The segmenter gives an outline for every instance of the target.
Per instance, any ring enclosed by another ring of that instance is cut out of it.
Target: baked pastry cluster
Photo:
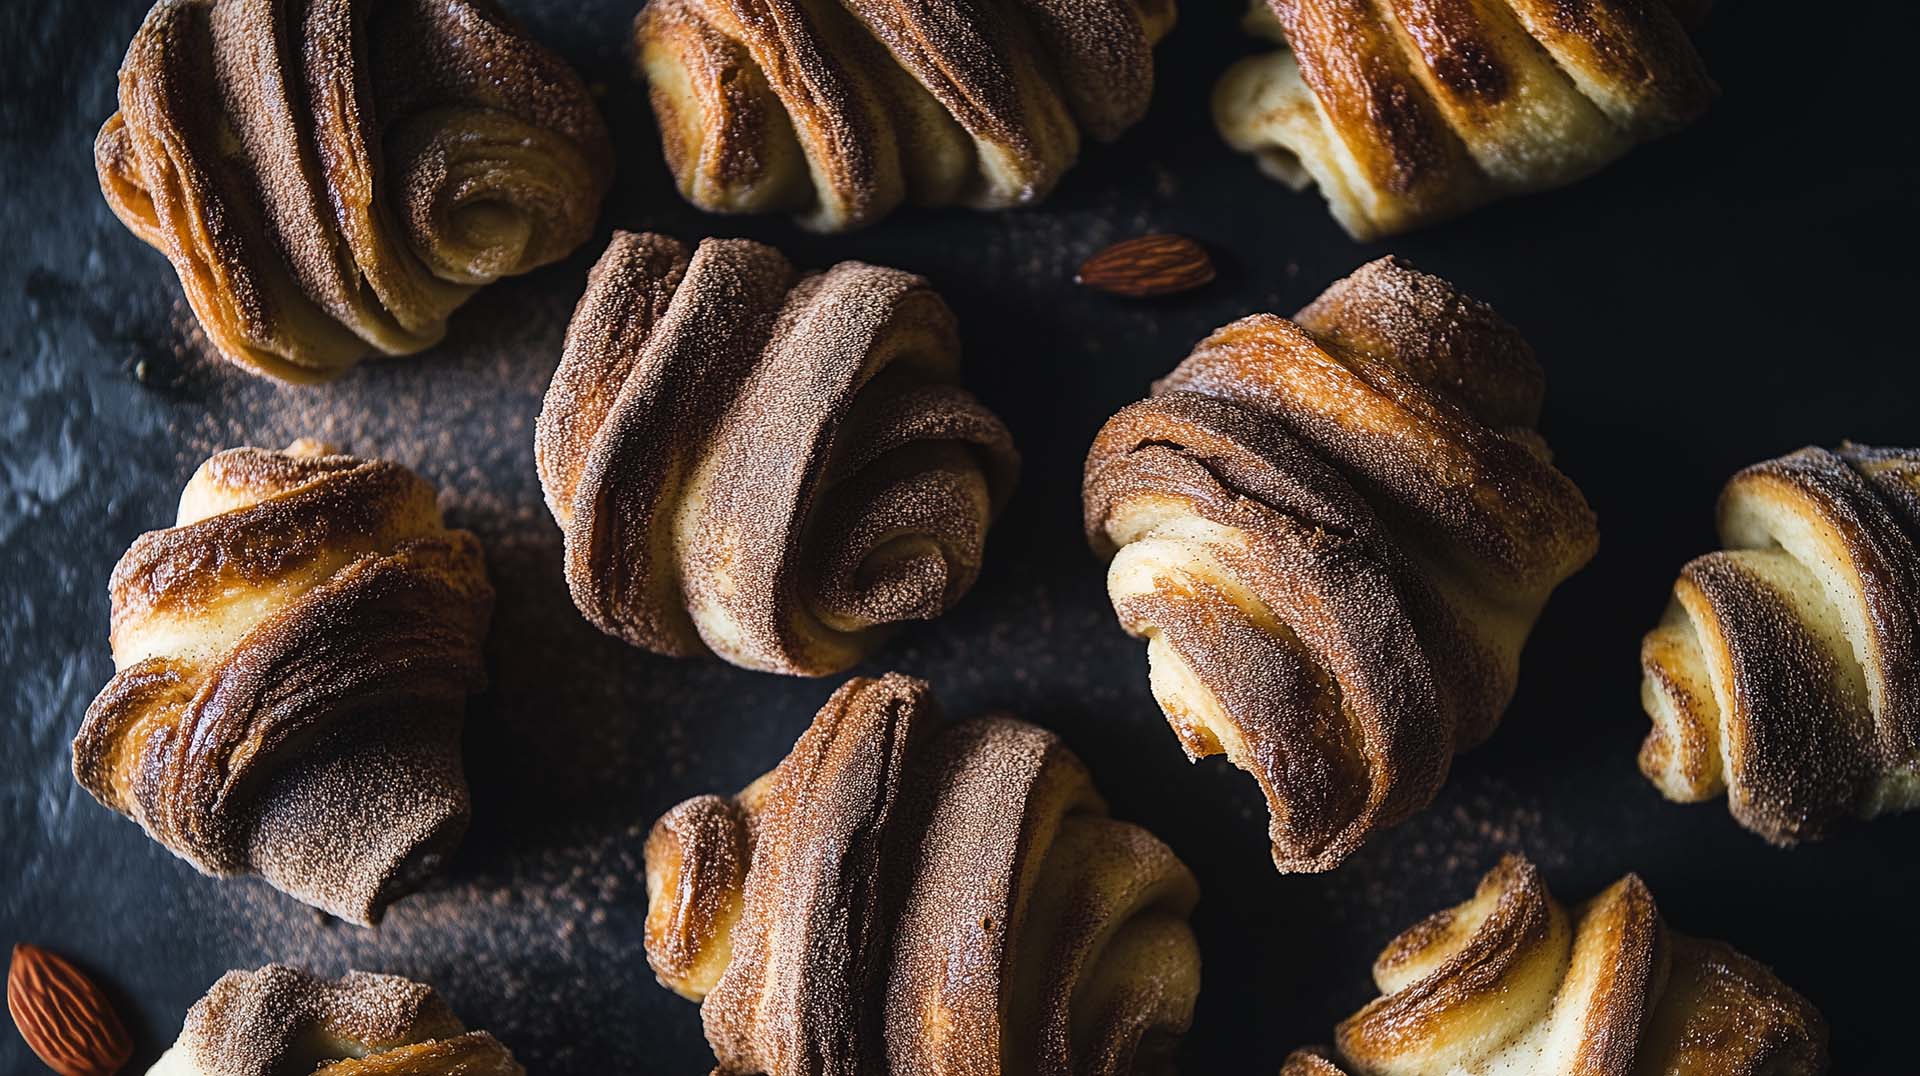
[[[1920,806],[1920,451],[1845,444],[1835,451],[1812,447],[1744,469],[1728,483],[1718,503],[1719,531],[1725,549],[1696,558],[1683,568],[1664,617],[1642,644],[1642,702],[1653,724],[1640,753],[1641,770],[1673,801],[1696,802],[1725,795],[1738,822],[1778,845],[1821,837],[1846,821]]]
[[[1709,0],[1484,0],[1472,3],[1370,3],[1363,0],[1252,0],[1248,30],[1287,46],[1284,50],[1243,60],[1229,70],[1214,92],[1215,123],[1232,147],[1255,155],[1264,171],[1296,190],[1317,185],[1339,223],[1356,239],[1373,239],[1430,224],[1506,196],[1565,185],[1599,169],[1637,144],[1681,127],[1703,112],[1715,91],[1686,29],[1705,15]]]
[[[338,980],[322,979],[286,965],[269,965],[254,971],[229,971],[191,1008],[176,1042],[149,1071],[147,1076],[269,1076],[284,1073],[318,1076],[524,1076],[525,1070],[502,1043],[485,1031],[468,1031],[431,987],[396,976],[351,971]]]
[[[537,421],[535,451],[546,502],[565,533],[565,572],[575,603],[594,625],[637,646],[676,657],[711,653],[748,668],[804,675],[842,672],[874,648],[891,625],[938,616],[962,596],[978,574],[988,526],[1010,494],[1019,461],[1003,423],[956,383],[960,348],[953,314],[922,278],[897,270],[846,261],[820,273],[798,273],[775,249],[745,240],[705,240],[694,251],[665,236],[621,232],[596,264],[567,333],[565,351]]]
[[[612,147],[585,86],[560,58],[528,39],[488,0],[297,0],[158,0],[131,43],[119,78],[119,111],[106,121],[94,145],[98,175],[109,205],[131,231],[168,257],[207,336],[225,357],[252,372],[297,383],[330,379],[370,354],[414,353],[441,340],[448,315],[478,287],[562,258],[588,237],[611,177]]]
[[[253,873],[308,904],[365,925],[444,862],[466,830],[470,804],[459,751],[464,696],[485,686],[481,649],[494,599],[475,536],[443,526],[432,488],[401,465],[336,454],[327,446],[300,440],[282,453],[246,447],[221,452],[202,464],[184,489],[176,526],[140,536],[116,566],[110,584],[115,675],[91,704],[72,747],[74,776],[97,800],[139,822],[152,837],[203,872],[220,876]]]
[[[1152,1070],[1168,1056],[1189,1023],[1199,983],[1199,957],[1186,919],[1198,896],[1194,879],[1172,852],[1144,829],[1109,818],[1084,766],[1053,734],[1007,717],[943,724],[927,683],[890,675],[851,681],[830,698],[786,759],[735,797],[700,796],[671,809],[647,838],[646,953],[663,984],[698,1001],[719,1074],[962,1072],[1121,1073]]]
[[[782,0],[648,0],[634,24],[636,67],[648,84],[666,159],[684,197],[712,212],[789,212],[812,230],[839,231],[870,224],[903,202],[995,208],[1027,204],[1045,197],[1077,156],[1082,133],[1104,141],[1115,138],[1144,114],[1154,86],[1152,47],[1175,23],[1175,0],[947,0],[939,4],[860,0],[835,5]]]
[[[1472,899],[1418,923],[1388,944],[1372,968],[1381,995],[1337,1027],[1335,1051],[1299,1051],[1282,1067],[1282,1076],[1431,1076],[1466,1072],[1712,1074],[1719,1076],[1814,1076],[1827,1068],[1827,1027],[1819,1013],[1764,966],[1720,942],[1692,938],[1667,928],[1645,883],[1631,874],[1571,910],[1554,900],[1534,866],[1519,856],[1508,856],[1481,881]]]
[[[1290,321],[1270,314],[1248,316],[1213,333],[1143,401],[1119,411],[1100,431],[1085,463],[1085,532],[1109,567],[1108,590],[1123,627],[1147,640],[1152,690],[1191,758],[1223,753],[1258,780],[1269,803],[1274,861],[1281,871],[1330,870],[1374,832],[1431,802],[1454,754],[1491,734],[1515,688],[1520,650],[1551,589],[1593,556],[1597,542],[1594,518],[1578,488],[1551,465],[1536,426],[1543,394],[1542,373],[1524,339],[1488,307],[1400,261],[1382,258],[1338,282]]]

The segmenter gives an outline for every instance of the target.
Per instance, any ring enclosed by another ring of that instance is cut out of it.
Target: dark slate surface
[[[1638,776],[1637,638],[1657,617],[1678,564],[1711,546],[1711,499],[1735,467],[1812,442],[1914,443],[1914,149],[1907,37],[1890,5],[1842,49],[1802,50],[1807,31],[1757,4],[1725,4],[1703,41],[1724,95],[1707,121],[1571,190],[1511,203],[1388,245],[1356,246],[1337,231],[1316,198],[1288,196],[1219,144],[1204,116],[1209,82],[1229,57],[1246,51],[1228,4],[1193,2],[1169,43],[1151,118],[1117,146],[1092,149],[1046,207],[1019,213],[905,212],[858,236],[813,238],[775,220],[702,218],[672,195],[642,98],[625,76],[626,4],[520,0],[510,5],[599,84],[620,151],[619,185],[601,225],[756,237],[782,245],[802,265],[857,257],[925,272],[960,313],[973,385],[1014,427],[1028,465],[978,588],[952,616],[905,634],[862,672],[895,668],[932,678],[956,715],[1002,706],[1057,727],[1088,760],[1119,815],[1148,823],[1199,873],[1205,982],[1187,1067],[1265,1071],[1371,996],[1366,967],[1378,945],[1411,920],[1461,896],[1504,849],[1529,851],[1569,899],[1637,869],[1678,927],[1735,941],[1812,998],[1832,1020],[1839,1071],[1894,1071],[1910,1029],[1920,816],[1884,820],[1813,848],[1778,852],[1736,828],[1720,806],[1670,807]],[[641,956],[640,840],[654,816],[686,794],[734,789],[777,760],[832,685],[652,658],[597,635],[571,612],[532,468],[529,427],[596,242],[568,263],[494,288],[456,317],[447,344],[415,360],[371,365],[323,390],[274,390],[206,359],[166,263],[119,227],[97,195],[89,149],[144,0],[0,8],[0,364],[10,397],[0,415],[0,687],[7,703],[0,763],[0,941],[28,939],[72,955],[101,977],[132,1019],[141,1068],[173,1037],[184,1009],[224,970],[278,959],[395,971],[436,981],[470,1023],[497,1031],[537,1072],[699,1071],[708,1061],[695,1008],[655,986]],[[1148,696],[1141,646],[1117,631],[1077,526],[1080,461],[1095,428],[1214,326],[1251,310],[1293,311],[1332,278],[1389,249],[1454,279],[1524,328],[1550,371],[1546,432],[1602,518],[1602,554],[1554,599],[1529,651],[1519,696],[1495,740],[1459,761],[1439,802],[1326,877],[1279,877],[1268,868],[1256,789],[1224,762],[1187,766]],[[472,707],[468,752],[478,816],[450,876],[370,932],[323,921],[257,883],[203,879],[73,785],[66,745],[89,698],[108,677],[105,578],[130,539],[169,520],[181,482],[213,447],[309,434],[405,459],[444,486],[452,518],[482,534],[502,599],[489,649],[495,687]],[[1223,263],[1217,285],[1173,302],[1126,303],[1076,291],[1071,267],[1102,244],[1154,228],[1201,236]],[[0,1072],[34,1070],[18,1038],[0,1033]]]

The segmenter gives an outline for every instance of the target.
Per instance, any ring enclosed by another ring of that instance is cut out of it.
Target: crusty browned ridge
[[[565,533],[565,572],[576,606],[600,629],[655,652],[682,657],[710,653],[745,667],[807,676],[843,671],[875,647],[892,624],[934,618],[958,601],[977,577],[989,524],[1010,494],[1019,459],[1001,421],[958,385],[959,344],[954,315],[922,278],[854,261],[802,275],[772,248],[745,240],[704,240],[695,251],[665,236],[618,232],[591,273],[535,429],[536,460],[547,503]]]
[[[1471,899],[1420,922],[1390,943],[1374,964],[1373,976],[1383,994],[1337,1027],[1335,1050],[1299,1050],[1282,1066],[1282,1076],[1424,1076],[1496,1072],[1630,1076],[1816,1076],[1827,1068],[1827,1026],[1817,1010],[1764,966],[1722,943],[1691,938],[1668,929],[1642,879],[1630,874],[1585,903],[1568,910],[1552,897],[1533,864],[1510,854],[1485,877]]]
[[[387,905],[436,870],[464,834],[470,808],[459,748],[464,697],[485,685],[481,651],[493,600],[477,538],[443,526],[432,488],[401,465],[337,454],[328,446],[303,440],[280,452],[245,447],[221,452],[201,465],[183,492],[176,526],[142,535],[119,561],[110,584],[115,675],[91,704],[73,745],[74,776],[97,800],[139,822],[159,842],[206,874],[256,874],[299,899],[355,923],[373,924]]]
[[[1076,158],[1082,132],[1102,140],[1113,139],[1142,116],[1153,91],[1153,46],[1175,23],[1175,0],[850,0],[840,5],[791,0],[648,0],[634,24],[636,74],[648,83],[666,158],[685,198],[713,212],[788,212],[809,228],[833,232],[870,224],[903,202],[997,209],[1043,199]]]
[[[1819,838],[1849,820],[1920,807],[1920,451],[1845,444],[1835,451],[1812,447],[1747,468],[1729,480],[1717,511],[1723,550],[1698,557],[1683,567],[1664,617],[1642,644],[1642,703],[1653,724],[1640,753],[1641,769],[1670,800],[1693,803],[1725,795],[1738,822],[1778,845]]]
[[[94,145],[98,175],[106,199],[128,229],[168,257],[207,336],[226,358],[252,372],[297,383],[331,379],[373,352],[389,355],[414,353],[441,340],[448,315],[479,286],[559,260],[587,238],[610,180],[612,153],[604,126],[583,84],[562,60],[530,40],[489,0],[158,0],[131,43],[119,74],[118,110],[105,122]]]
[[[24,1042],[47,1067],[60,1076],[112,1076],[127,1063],[133,1048],[123,1021],[97,985],[69,961],[52,952],[24,942],[13,945],[7,979],[7,1008]]]
[[[1375,831],[1430,803],[1456,753],[1491,734],[1514,691],[1521,646],[1553,587],[1591,558],[1597,542],[1593,515],[1575,485],[1551,465],[1536,426],[1543,394],[1543,374],[1523,338],[1491,309],[1399,261],[1382,258],[1338,282],[1290,321],[1265,313],[1217,329],[1143,401],[1123,409],[1101,429],[1085,463],[1085,530],[1096,552],[1111,559],[1108,588],[1123,627],[1147,640],[1152,690],[1191,758],[1223,753],[1258,780],[1269,803],[1274,861],[1283,872],[1331,870]]]
[[[1218,128],[1233,147],[1256,155],[1264,171],[1297,190],[1317,185],[1340,224],[1357,239],[1376,238],[1433,223],[1505,196],[1561,186],[1597,170],[1637,144],[1682,127],[1703,112],[1715,91],[1686,31],[1705,14],[1708,0],[1253,0],[1248,30],[1287,46],[1283,51],[1245,59],[1231,68],[1215,90],[1214,111]]]
[[[177,1039],[148,1076],[273,1076],[284,1073],[318,1076],[525,1076],[525,1070],[502,1043],[484,1031],[468,1031],[431,987],[396,976],[351,971],[338,980],[322,979],[286,965],[269,965],[254,971],[229,971],[190,1010]]]
[[[657,823],[647,842],[646,953],[662,984],[701,1004],[719,1075],[802,1076],[888,1072],[1102,1074],[1164,1071],[1190,1020],[1199,984],[1198,951],[1186,919],[1198,896],[1194,878],[1167,847],[1143,829],[1110,818],[1080,759],[1044,729],[1002,716],[946,724],[923,681],[893,675],[851,681],[834,694],[782,763],[734,797],[700,796],[676,806]]]

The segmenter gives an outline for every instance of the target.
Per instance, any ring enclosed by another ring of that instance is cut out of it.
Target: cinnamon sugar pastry
[[[1489,308],[1397,260],[1382,258],[1337,283],[1290,321],[1264,313],[1216,330],[1145,400],[1120,411],[1099,433],[1085,465],[1085,529],[1096,551],[1111,559],[1108,590],[1124,628],[1147,639],[1152,689],[1191,758],[1223,753],[1258,780],[1269,803],[1274,861],[1282,872],[1332,869],[1370,835],[1430,802],[1456,753],[1490,735],[1515,688],[1519,651],[1551,589],[1592,557],[1597,541],[1593,516],[1576,486],[1554,468],[1535,429],[1544,392],[1541,370],[1519,334]]]
[[[1747,468],[1730,480],[1719,501],[1719,530],[1725,550],[1698,557],[1683,568],[1664,618],[1642,643],[1643,705],[1654,724],[1639,755],[1642,770],[1670,800],[1693,803],[1726,794],[1735,819],[1777,845],[1820,837],[1847,820],[1920,806],[1920,451],[1844,444],[1837,452],[1812,447]]]
[[[667,160],[685,198],[713,212],[792,212],[808,228],[834,232],[870,224],[901,203],[1001,208],[1043,199],[1077,156],[1081,132],[1110,141],[1141,117],[1152,93],[1154,45],[1175,23],[1175,0],[944,0],[941,4],[880,0],[826,4],[795,0],[649,0],[634,24],[637,73],[648,82]]]
[[[1010,493],[1019,460],[1002,423],[956,383],[960,350],[953,315],[922,278],[897,270],[846,261],[824,272],[800,274],[774,249],[745,240],[706,240],[695,251],[659,235],[618,233],[591,273],[536,427],[536,457],[547,504],[565,532],[566,574],[576,605],[601,630],[658,653],[684,657],[709,652],[747,668],[817,676],[847,669],[873,648],[890,625],[940,615],[964,594],[978,573],[987,527]]]
[[[904,676],[852,680],[834,694],[784,761],[735,797],[700,796],[674,807],[655,825],[646,845],[649,904],[644,942],[660,982],[701,1005],[718,1075],[945,1072],[1121,1073],[1159,1070],[1189,1023],[1198,987],[1198,951],[1186,919],[1198,896],[1195,880],[1170,850],[1143,829],[1111,819],[1079,759],[1046,730],[1004,717],[943,724],[927,684]]]
[[[284,1073],[318,1076],[524,1076],[525,1070],[502,1043],[484,1031],[468,1031],[431,987],[395,976],[352,971],[337,980],[325,980],[286,965],[268,965],[256,971],[228,971],[190,1011],[175,1043],[149,1071],[148,1076],[273,1076]]]
[[[1296,190],[1317,184],[1339,223],[1356,239],[1378,238],[1432,223],[1506,196],[1565,185],[1603,167],[1639,143],[1675,130],[1703,112],[1715,90],[1687,35],[1687,26],[1704,17],[1709,0],[1315,0],[1253,0],[1248,30],[1288,46],[1286,50],[1245,59],[1229,70],[1214,92],[1215,123],[1233,148],[1255,154],[1264,171]]]
[[[1761,965],[1723,943],[1687,937],[1666,927],[1644,882],[1630,874],[1571,911],[1553,899],[1532,863],[1510,855],[1485,877],[1471,899],[1420,922],[1390,943],[1374,964],[1373,976],[1383,994],[1336,1029],[1336,1051],[1297,1051],[1282,1068],[1282,1076],[1407,1076],[1505,1072],[1666,1076],[1813,1076],[1826,1070],[1826,1024],[1815,1008]]]
[[[176,526],[142,535],[116,565],[110,585],[115,675],[90,706],[73,745],[74,776],[97,800],[135,820],[168,849],[211,876],[258,873],[279,889],[338,917],[367,925],[444,862],[465,831],[470,805],[459,752],[463,697],[484,685],[481,651],[493,597],[475,536],[443,527],[432,488],[399,464],[334,454],[328,446],[302,440],[281,453],[246,447],[221,452],[202,464],[184,490]]]
[[[489,0],[158,0],[131,43],[119,77],[119,110],[107,120],[94,144],[98,176],[108,202],[127,228],[168,257],[207,336],[226,358],[254,373],[301,383],[333,378],[370,353],[414,353],[441,340],[448,315],[478,287],[562,258],[588,237],[611,177],[611,145],[587,89],[564,62],[524,36]]]

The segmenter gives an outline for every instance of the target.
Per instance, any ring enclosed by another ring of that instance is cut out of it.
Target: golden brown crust
[[[1003,717],[943,725],[926,683],[892,674],[877,680],[855,679],[836,692],[783,763],[731,801],[701,796],[668,812],[648,838],[648,954],[666,985],[698,1000],[721,1073],[805,1074],[880,1071],[998,1072],[1009,1058],[1045,1073],[1126,1073],[1166,1053],[1189,1023],[1198,983],[1198,954],[1186,918],[1198,894],[1190,872],[1150,833],[1109,818],[1080,761],[1045,730]]]
[[[893,623],[939,616],[966,592],[979,571],[987,528],[1010,493],[1019,460],[1000,421],[957,385],[958,341],[952,313],[920,277],[852,261],[802,276],[774,249],[744,240],[707,240],[694,251],[657,235],[617,233],[589,279],[536,427],[536,457],[548,505],[566,533],[566,575],[577,606],[600,629],[655,652],[683,656],[711,652],[742,666],[807,676],[842,671],[872,649]]]
[[[647,80],[667,159],[683,194],[705,210],[724,212],[792,211],[808,227],[835,232],[870,224],[904,201],[994,208],[1028,203],[1044,197],[1077,155],[1080,130],[1110,140],[1143,115],[1153,86],[1152,47],[1174,23],[1173,0],[954,0],[933,6],[917,0],[850,0],[844,6],[801,0],[649,0],[634,23],[636,74]]]
[[[1681,127],[1702,112],[1715,91],[1685,32],[1686,21],[1706,5],[1610,0],[1255,0],[1249,28],[1287,44],[1288,51],[1242,60],[1220,81],[1214,100],[1215,121],[1231,145],[1259,156],[1265,169],[1297,189],[1317,183],[1342,226],[1357,239],[1376,238],[1435,222],[1504,196],[1562,185],[1596,170],[1637,143]]]
[[[1514,689],[1519,648],[1552,587],[1591,557],[1596,541],[1592,515],[1575,486],[1549,464],[1535,431],[1543,378],[1527,346],[1496,314],[1437,279],[1389,259],[1365,266],[1303,310],[1295,323],[1268,314],[1245,318],[1212,334],[1144,401],[1122,410],[1101,430],[1087,459],[1084,504],[1087,535],[1097,551],[1113,558],[1108,586],[1123,627],[1148,639],[1153,689],[1191,757],[1223,753],[1258,780],[1269,801],[1275,865],[1284,871],[1330,870],[1372,833],[1426,805],[1443,781],[1451,755],[1489,735]]]
[[[1836,452],[1810,448],[1747,468],[1730,481],[1719,502],[1724,549],[1686,564],[1663,622],[1642,643],[1643,704],[1654,725],[1641,750],[1641,768],[1669,798],[1689,803],[1726,793],[1735,819],[1773,843],[1788,844],[1825,835],[1847,820],[1920,805],[1920,595],[1920,512],[1916,512],[1920,452],[1846,445]]]
[[[1631,874],[1570,913],[1552,898],[1533,865],[1509,855],[1480,884],[1473,899],[1427,919],[1391,942],[1374,967],[1382,995],[1337,1027],[1337,1052],[1297,1051],[1282,1070],[1284,1076],[1438,1076],[1443,1073],[1493,1071],[1739,1076],[1812,1076],[1825,1071],[1827,1030],[1819,1012],[1762,966],[1722,944],[1690,938],[1667,929],[1645,884]]]
[[[480,650],[493,599],[476,538],[442,526],[431,487],[397,464],[344,456],[305,440],[280,453],[248,448],[219,453],[201,467],[184,491],[178,526],[142,535],[117,565],[110,585],[116,674],[91,705],[73,746],[75,777],[101,802],[133,818],[165,846],[209,874],[259,873],[301,900],[364,924],[434,869],[461,837],[469,811],[458,751],[461,699],[484,684]]]
[[[562,258],[587,237],[611,177],[611,146],[586,88],[563,62],[525,37],[489,0],[371,2],[364,0],[158,0],[137,33],[120,72],[119,107],[96,138],[96,167],[106,200],[131,231],[170,258],[196,316],[222,355],[255,373],[301,383],[335,377],[371,352],[406,355],[439,341],[449,315],[476,287]]]

